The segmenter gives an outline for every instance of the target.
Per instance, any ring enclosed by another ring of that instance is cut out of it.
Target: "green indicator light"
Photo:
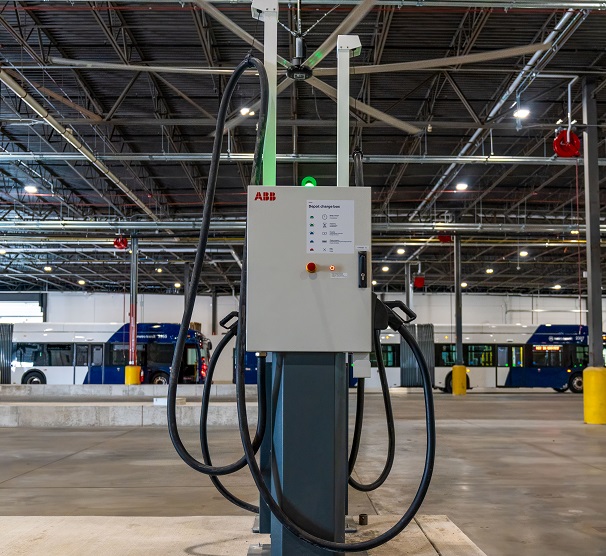
[[[301,186],[306,187],[314,187],[318,184],[317,183],[315,178],[311,176],[308,176],[303,178],[301,182]]]

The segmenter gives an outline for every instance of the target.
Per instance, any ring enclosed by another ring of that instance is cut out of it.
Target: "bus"
[[[3,326],[12,326],[12,342],[0,345],[0,361],[10,360],[11,384],[125,384],[125,367],[129,360],[129,324],[80,324],[23,323]],[[179,324],[155,323],[138,323],[137,328],[137,344],[138,364],[142,367],[141,382],[151,384],[168,384],[171,363],[179,330]],[[179,375],[179,383],[204,383],[212,345],[201,332],[190,329],[188,333],[183,360]],[[10,354],[1,353],[10,349]]]
[[[551,388],[558,392],[569,390],[574,393],[583,393],[583,369],[588,365],[588,330],[586,326],[549,324],[541,325],[467,325],[463,324],[463,360],[467,370],[467,388],[501,388],[536,387]],[[453,325],[434,325],[434,387],[445,392],[452,392],[452,367],[456,361],[456,343]],[[396,363],[398,358],[388,356],[398,349],[400,342],[399,336],[391,331],[383,331],[382,336],[384,359],[386,366],[392,361]],[[391,368],[393,380],[398,369]]]

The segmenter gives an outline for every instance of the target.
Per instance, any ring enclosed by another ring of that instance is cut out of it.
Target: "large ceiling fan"
[[[551,49],[551,43],[538,43],[474,54],[416,61],[351,67],[350,73],[354,75],[421,70],[436,68],[448,68],[465,64],[491,61],[533,54]],[[336,89],[318,78],[327,75],[336,75],[337,68],[316,68],[335,47],[338,35],[349,34],[375,5],[377,0],[362,0],[347,16],[314,52],[302,63],[313,71],[313,76],[305,81],[313,87],[319,90],[331,98],[336,100]],[[422,130],[415,126],[392,116],[356,99],[350,97],[350,105],[358,111],[407,133],[412,134],[419,134]],[[253,47],[263,50],[263,46],[253,37],[235,24],[207,0],[193,0],[196,4]],[[226,129],[230,129],[238,125],[245,117],[235,113],[227,122]],[[278,94],[287,89],[295,81],[285,76],[278,84]],[[285,59],[278,55],[278,63],[287,69],[291,64]]]
[[[436,68],[445,69],[466,64],[485,62],[534,54],[551,49],[552,43],[546,42],[465,55],[415,61],[357,66],[351,67],[350,74],[357,75],[424,70]],[[376,4],[376,0],[362,0],[345,18],[313,53],[305,59],[301,65],[310,69],[313,75],[304,81],[321,92],[336,100],[336,89],[319,78],[323,76],[336,75],[336,67],[321,68],[317,67],[336,46],[338,36],[351,33]],[[225,27],[254,48],[263,51],[263,44],[235,23],[208,0],[193,0],[193,2]],[[350,96],[350,106],[358,111],[409,134],[417,134],[423,132],[419,128],[375,108]],[[172,67],[165,70],[171,73],[179,72],[201,74],[223,74],[229,71],[224,68],[176,68]],[[162,73],[165,68],[104,63],[103,66],[109,69],[121,69],[135,71],[149,71]],[[236,112],[231,115],[224,129],[229,130],[239,125],[246,117]],[[87,62],[79,60],[68,60],[61,58],[50,58],[51,63],[66,65],[86,66]],[[295,82],[284,74],[277,86],[278,95]],[[286,69],[292,67],[291,62],[278,55],[277,60],[279,65]],[[253,102],[250,110],[256,110],[259,104]],[[100,64],[91,62],[91,68]]]

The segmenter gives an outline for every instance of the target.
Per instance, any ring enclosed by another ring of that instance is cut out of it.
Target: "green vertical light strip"
[[[267,72],[269,89],[268,115],[263,155],[263,186],[277,186],[276,154],[277,142],[277,53],[278,49],[277,38],[278,16],[279,9],[277,0],[267,2],[261,18],[264,24],[264,64]]]
[[[271,108],[268,115],[267,133],[264,144],[263,159],[263,186],[275,186],[277,182],[276,153],[276,130],[275,109],[272,114]],[[273,126],[272,123],[272,117],[273,119]]]

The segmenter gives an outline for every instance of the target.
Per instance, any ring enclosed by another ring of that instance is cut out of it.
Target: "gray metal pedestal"
[[[276,406],[273,427],[273,462],[272,492],[284,510],[299,525],[320,538],[344,543],[347,484],[347,375],[344,354],[326,353],[286,353],[284,357],[279,395]],[[272,515],[271,526],[271,556],[335,556],[341,554],[316,548],[298,539],[287,530]],[[278,372],[279,357],[273,356],[273,376]]]

